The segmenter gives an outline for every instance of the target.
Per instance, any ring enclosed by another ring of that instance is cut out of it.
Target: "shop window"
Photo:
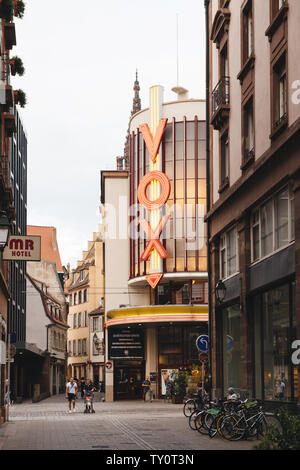
[[[255,390],[257,398],[269,400],[290,401],[294,399],[298,393],[298,377],[296,371],[296,367],[293,367],[291,360],[291,345],[296,337],[295,310],[295,297],[294,284],[286,285],[275,288],[255,297],[254,301],[255,321]]]
[[[223,388],[224,396],[227,392],[228,388],[233,387],[235,391],[239,393],[241,385],[240,374],[240,356],[241,352],[240,347],[240,320],[241,318],[240,305],[236,304],[224,309],[222,313],[223,325]]]

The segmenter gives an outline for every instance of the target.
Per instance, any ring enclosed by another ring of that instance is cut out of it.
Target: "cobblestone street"
[[[254,443],[245,441],[236,443],[225,441],[219,438],[211,439],[189,428],[188,421],[184,416],[182,410],[182,405],[176,405],[159,401],[150,402],[132,401],[108,403],[95,402],[95,414],[83,414],[84,406],[82,399],[78,399],[75,413],[69,414],[66,400],[62,394],[34,404],[28,401],[11,407],[9,421],[0,427],[0,450],[145,450],[149,451],[158,450],[247,450],[252,449]]]

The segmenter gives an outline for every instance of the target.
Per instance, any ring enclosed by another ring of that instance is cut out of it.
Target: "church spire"
[[[133,106],[130,117],[134,115],[136,113],[141,110],[141,100],[139,95],[140,89],[140,87],[138,77],[138,72],[136,69],[136,78],[135,80],[133,89],[134,91]],[[129,161],[129,125],[128,127],[127,134],[125,143],[124,147],[124,151],[125,169],[128,169]]]
[[[136,79],[134,83],[134,89],[133,87],[134,93],[133,104],[133,108],[131,114],[132,115],[141,110],[141,100],[139,94],[140,88],[138,78],[138,72],[136,69]]]

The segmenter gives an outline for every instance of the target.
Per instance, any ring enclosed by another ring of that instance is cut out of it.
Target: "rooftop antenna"
[[[189,91],[184,88],[179,86],[179,14],[177,11],[176,16],[176,32],[177,52],[177,59],[176,57],[177,63],[177,86],[172,88],[173,92],[177,93],[178,99],[178,100],[182,101],[188,99],[188,92]]]

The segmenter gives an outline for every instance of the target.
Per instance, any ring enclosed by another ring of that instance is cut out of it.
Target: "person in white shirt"
[[[74,413],[76,411],[75,406],[75,402],[78,391],[78,387],[76,382],[75,382],[73,377],[71,377],[69,382],[66,385],[66,398],[68,398],[69,406],[69,413],[71,413],[72,411],[72,403],[73,405],[73,411]]]
[[[237,400],[238,398],[238,397],[233,388],[229,388],[228,390],[227,399],[230,400]]]

